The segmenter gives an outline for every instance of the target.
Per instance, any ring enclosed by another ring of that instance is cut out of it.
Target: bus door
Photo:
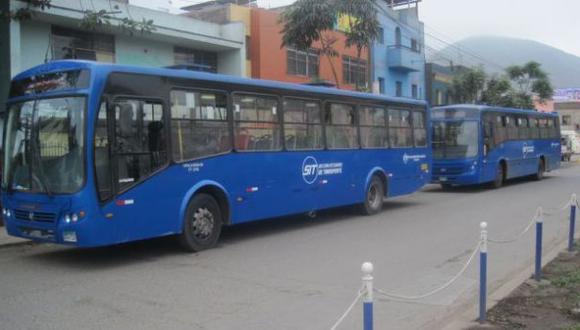
[[[113,128],[110,131],[113,136],[112,155],[112,171],[114,188],[116,195],[114,204],[110,205],[110,210],[120,227],[120,232],[126,234],[137,231],[136,236],[147,236],[151,233],[158,232],[157,227],[162,220],[161,208],[151,204],[151,201],[160,202],[164,195],[161,191],[162,187],[153,188],[150,186],[138,185],[168,162],[167,151],[164,106],[162,101],[133,98],[122,98],[114,101],[109,112],[109,126]]]

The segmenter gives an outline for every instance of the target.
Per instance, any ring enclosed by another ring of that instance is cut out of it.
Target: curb
[[[519,271],[514,271],[510,279],[502,283],[494,283],[489,283],[489,287],[488,304],[487,309],[488,311],[523,283],[530,279],[530,268]],[[464,329],[468,329],[472,327],[481,327],[487,324],[481,324],[475,319],[477,314],[476,310],[477,302],[463,308],[459,311],[438,322],[441,326],[440,328],[445,330]],[[542,262],[542,268],[554,259],[561,253],[566,251],[568,242],[565,240],[562,242],[556,243],[544,254]],[[495,288],[491,286],[495,284]]]

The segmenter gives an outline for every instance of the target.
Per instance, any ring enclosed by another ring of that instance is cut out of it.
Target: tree
[[[481,102],[481,97],[484,91],[486,80],[486,74],[482,68],[480,67],[473,69],[469,69],[454,77],[450,88],[449,93],[455,103],[469,103],[476,104]]]
[[[283,34],[281,47],[293,47],[303,51],[308,51],[316,41],[320,43],[320,54],[328,59],[337,88],[341,85],[332,59],[339,55],[334,47],[338,39],[329,33],[334,29],[336,21],[341,14],[349,17],[349,30],[345,31],[347,47],[356,46],[359,60],[363,49],[368,47],[377,37],[379,32],[379,23],[376,16],[375,0],[298,0],[281,14],[280,21],[283,26],[282,32]]]
[[[507,78],[503,77],[492,77],[487,81],[485,89],[482,94],[481,101],[483,104],[500,106],[507,107],[513,107],[512,87],[510,82]]]
[[[518,66],[516,65],[506,68],[506,74],[512,82],[515,88],[512,97],[514,107],[523,108],[533,108],[533,96],[537,95],[539,99],[542,103],[551,98],[554,92],[547,73],[543,71],[539,63],[532,61],[522,66]]]

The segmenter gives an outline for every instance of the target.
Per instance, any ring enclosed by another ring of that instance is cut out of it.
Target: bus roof
[[[20,73],[13,78],[13,80],[19,80],[32,76],[54,72],[81,69],[85,69],[106,74],[114,72],[118,72],[153,75],[177,78],[191,79],[259,87],[290,90],[350,97],[360,97],[374,100],[423,106],[427,105],[426,101],[397,97],[392,97],[381,95],[343,90],[334,88],[322,87],[258,79],[245,78],[221,74],[192,71],[181,69],[161,68],[126,65],[103,63],[80,60],[57,60],[31,68]]]
[[[432,108],[433,111],[440,110],[465,109],[467,109],[481,112],[490,111],[497,111],[509,113],[520,114],[530,114],[543,115],[557,117],[559,113],[555,112],[540,112],[536,110],[530,109],[525,109],[511,108],[495,106],[482,105],[466,104],[455,104],[457,105],[452,105],[437,107]]]

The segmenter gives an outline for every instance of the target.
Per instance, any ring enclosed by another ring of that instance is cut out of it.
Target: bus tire
[[[544,158],[540,158],[540,160],[538,164],[538,168],[537,172],[534,176],[534,179],[538,181],[542,180],[544,177],[546,167],[545,166],[545,160]]]
[[[505,181],[505,176],[506,171],[505,170],[505,166],[503,163],[499,163],[497,167],[495,177],[491,184],[492,188],[497,189],[501,188],[503,185]]]
[[[220,236],[223,222],[222,215],[219,205],[213,196],[203,193],[198,193],[190,201],[187,208],[183,222],[183,227],[181,235],[179,237],[179,242],[184,249],[189,252],[196,252],[208,249],[215,246]]]
[[[365,199],[363,204],[361,208],[364,215],[372,215],[376,214],[382,210],[383,203],[385,194],[385,184],[377,175],[373,176],[367,189],[365,195]]]

